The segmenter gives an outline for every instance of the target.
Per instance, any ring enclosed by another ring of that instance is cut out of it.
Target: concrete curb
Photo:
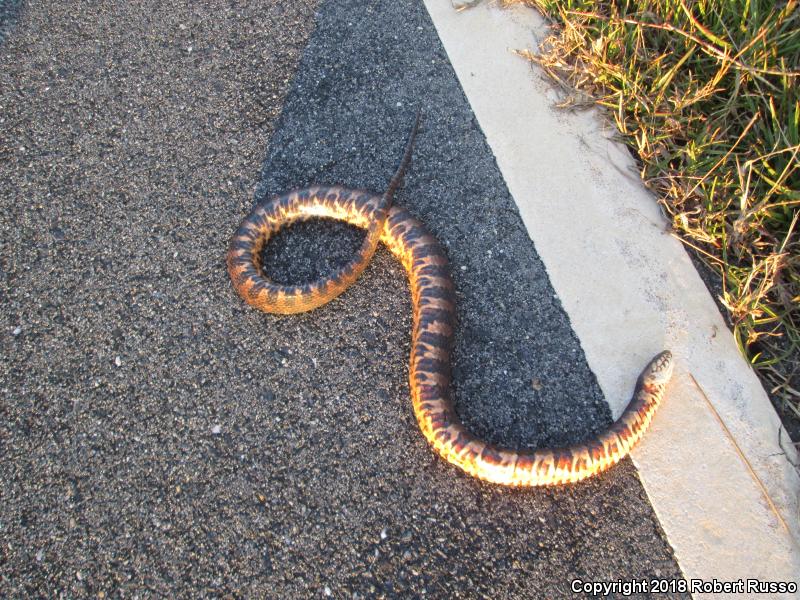
[[[673,349],[679,364],[666,403],[634,457],[644,485],[687,579],[734,581],[743,578],[791,581],[800,573],[799,477],[791,462],[797,462],[792,446],[778,446],[779,419],[753,371],[740,355],[716,306],[679,241],[665,233],[665,222],[653,198],[640,183],[627,150],[609,139],[612,130],[593,113],[566,113],[553,107],[557,94],[511,48],[535,48],[548,31],[542,18],[533,10],[518,6],[503,10],[485,4],[458,13],[448,2],[425,0],[429,12],[541,258],[580,339],[588,361],[616,416],[622,411],[642,364],[664,347]]]

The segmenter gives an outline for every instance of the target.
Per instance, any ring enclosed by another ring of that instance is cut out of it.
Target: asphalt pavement
[[[15,22],[21,6],[21,0],[0,0],[0,44],[12,27]]]
[[[407,380],[411,304],[403,269],[382,249],[356,286],[314,313],[285,317],[265,316],[245,305],[231,289],[223,263],[228,238],[255,201],[290,188],[325,182],[382,191],[396,165],[417,106],[425,115],[411,167],[396,201],[421,218],[448,249],[460,301],[454,376],[458,411],[469,428],[494,443],[529,448],[578,442],[607,425],[612,418],[421,2],[325,2],[269,3],[247,1],[185,6],[112,2],[90,11],[67,3],[25,4],[0,51],[0,265],[1,269],[0,464],[0,585],[7,596],[99,596],[437,597],[550,598],[568,595],[570,582],[678,577],[680,572],[630,461],[584,484],[553,489],[510,490],[478,482],[459,473],[429,451],[411,413]],[[312,223],[293,228],[269,245],[266,271],[278,281],[298,282],[329,271],[349,258],[361,235],[348,226]]]

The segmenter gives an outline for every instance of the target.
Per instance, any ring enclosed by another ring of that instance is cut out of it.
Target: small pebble
[[[332,594],[332,593],[331,589],[327,586],[325,586],[324,591],[325,595],[327,596],[331,596]]]
[[[221,426],[217,424],[212,427],[212,434],[217,435],[221,433]]]
[[[118,356],[117,356],[114,361],[115,365],[118,367],[120,367],[122,365],[122,361],[120,357]]]
[[[15,337],[20,335],[22,331],[21,327],[17,326],[17,328],[16,326],[12,332],[12,335],[15,336]]]

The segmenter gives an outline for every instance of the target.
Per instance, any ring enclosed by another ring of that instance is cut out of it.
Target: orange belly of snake
[[[641,373],[632,398],[625,411],[607,430],[583,443],[556,449],[518,450],[500,448],[479,439],[464,427],[454,409],[450,394],[451,370],[450,363],[456,320],[455,294],[446,254],[435,238],[427,232],[423,224],[402,208],[391,205],[391,196],[402,175],[402,166],[385,195],[379,196],[365,191],[331,187],[315,187],[291,192],[259,204],[243,222],[232,239],[227,256],[227,267],[235,289],[246,302],[266,312],[285,314],[311,310],[333,299],[353,283],[369,262],[379,242],[383,243],[404,266],[409,279],[413,311],[413,321],[409,381],[413,409],[421,431],[433,449],[444,459],[470,475],[489,482],[511,486],[538,486],[575,482],[604,471],[622,459],[643,435],[661,401],[672,372],[672,356],[667,350],[654,357]],[[327,218],[339,220],[368,230],[364,243],[354,259],[332,275],[314,282],[296,286],[279,285],[267,279],[261,270],[261,253],[270,236],[291,223],[311,218]],[[410,156],[410,143],[405,155]]]

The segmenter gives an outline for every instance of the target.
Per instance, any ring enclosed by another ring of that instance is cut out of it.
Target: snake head
[[[674,366],[673,357],[671,351],[665,350],[655,356],[644,370],[642,374],[642,383],[646,386],[666,386],[672,375]]]

